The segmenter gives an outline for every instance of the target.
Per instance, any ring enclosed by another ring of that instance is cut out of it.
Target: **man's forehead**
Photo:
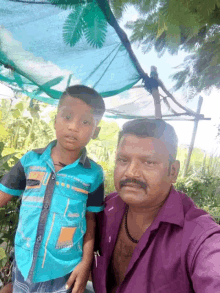
[[[169,153],[166,146],[163,141],[157,138],[151,137],[140,137],[133,134],[127,134],[123,135],[119,143],[117,150],[118,153],[125,152],[129,154],[130,153],[139,153],[143,155],[144,154],[148,155],[149,154],[162,154],[167,156],[168,155],[169,157]]]

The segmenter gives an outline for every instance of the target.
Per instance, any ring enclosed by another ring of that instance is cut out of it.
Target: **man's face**
[[[118,146],[116,157],[116,162],[114,174],[115,187],[123,201],[130,205],[138,207],[152,207],[161,204],[166,198],[169,193],[172,183],[175,183],[179,168],[179,162],[175,161],[171,166],[169,171],[169,153],[165,145],[161,140],[154,138],[142,138],[131,134],[127,134],[122,137]]]
[[[74,97],[67,96],[62,102],[58,110],[56,118],[55,125],[56,135],[59,146],[69,151],[79,151],[85,146],[86,146],[90,139],[94,137],[94,133],[96,129],[96,125],[97,123],[94,118],[93,111],[92,107],[88,105],[83,101],[77,98],[72,98]]]

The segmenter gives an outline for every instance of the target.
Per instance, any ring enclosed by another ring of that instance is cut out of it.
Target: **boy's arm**
[[[83,253],[83,257],[82,262],[90,268],[91,264],[92,264],[94,248],[95,234],[96,222],[95,213],[89,212],[87,212],[86,215],[87,230],[85,235],[84,238]]]
[[[24,157],[16,163],[10,170],[9,172],[4,175],[1,179],[0,184],[0,207],[1,207],[9,202],[13,196],[17,196],[18,197],[22,194],[25,189],[26,185],[26,178],[23,166],[21,162],[22,161]]]
[[[95,213],[89,212],[87,212],[86,215],[87,229],[86,233],[84,237],[83,253],[83,257],[82,260],[79,264],[74,270],[70,276],[66,284],[66,289],[71,288],[73,285],[72,293],[83,293],[85,289],[87,281],[88,281],[90,271],[93,258],[94,245],[95,233],[96,220],[95,219]]]
[[[10,201],[13,196],[2,191],[0,191],[0,207],[1,207],[7,204],[8,202],[9,201]]]

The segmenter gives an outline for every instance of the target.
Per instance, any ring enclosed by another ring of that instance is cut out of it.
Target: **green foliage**
[[[185,193],[192,198],[195,203],[201,208],[204,209],[212,215],[218,223],[220,220],[220,215],[216,212],[220,210],[220,191],[218,188],[220,184],[220,177],[212,175],[207,175],[197,174],[197,176],[190,176],[183,178],[179,177],[175,185],[176,189],[181,191]]]
[[[90,142],[88,146],[88,153],[89,157],[90,157],[102,166],[105,174],[105,194],[107,194],[114,191],[115,190],[114,183],[113,175],[115,160],[115,151],[116,149],[118,136],[119,128],[116,122],[112,122],[110,123],[103,120],[102,120],[99,126],[101,126],[101,130],[98,139],[91,141]]]
[[[172,77],[176,82],[173,90],[177,90],[180,88],[184,89],[186,96],[195,96],[203,90],[210,91],[213,87],[220,88],[220,82],[219,78],[220,72],[219,66],[220,62],[220,55],[219,51],[220,45],[219,37],[220,37],[219,31],[220,25],[213,30],[212,36],[208,37],[202,45],[198,47],[196,51],[192,54],[185,58],[184,62],[180,65],[175,68],[179,71],[172,75]]]
[[[2,136],[0,133],[0,139],[5,141],[5,148],[8,148],[12,150],[19,150],[22,155],[29,150],[35,148],[42,147],[46,145],[52,140],[54,139],[55,135],[53,123],[49,122],[48,124],[45,120],[48,114],[44,105],[36,103],[31,107],[29,107],[29,101],[27,98],[19,99],[19,102],[13,105],[7,100],[2,100],[0,107],[0,130],[4,130],[6,133]],[[45,111],[44,116],[41,112]]]
[[[18,207],[20,203],[18,199],[15,197],[5,206],[0,208],[0,238],[0,277],[3,284],[7,284],[10,280],[11,264],[9,260],[10,254],[13,248],[13,242],[18,220]],[[0,141],[0,178],[7,172],[10,170],[11,166],[15,164],[18,160],[15,156],[15,153],[3,156],[2,153],[4,149],[4,143]]]
[[[2,153],[4,149],[4,143],[2,142],[0,142],[0,178],[7,172],[11,169],[11,166],[15,164],[18,160],[15,156],[16,153],[9,154],[7,155],[3,155]]]
[[[205,210],[210,213],[217,222],[220,222],[220,171],[220,157],[209,156],[205,154],[199,149],[194,149],[191,157],[191,161],[187,176],[183,179],[182,175],[187,155],[187,150],[179,148],[178,151],[178,155],[177,159],[180,161],[182,168],[181,168],[179,176],[175,185],[176,189],[180,190],[185,193],[193,199],[199,207]]]
[[[83,21],[83,17],[85,9],[85,6],[77,6],[75,10],[70,14],[64,24],[63,31],[63,36],[64,42],[68,45],[73,46],[79,41],[82,36],[83,32],[83,25],[84,25]]]
[[[87,41],[91,46],[96,48],[100,48],[103,46],[107,33],[107,22],[104,15],[103,14],[97,5],[93,5],[89,4],[91,5],[87,5],[85,12],[84,21],[84,25],[83,30],[84,28],[84,34]]]
[[[50,0],[50,2],[64,9],[71,8],[72,11],[67,18],[64,24],[63,31],[63,37],[65,44],[72,46],[76,45],[84,35],[88,44],[95,48],[101,48],[105,41],[107,33],[107,23],[106,19],[104,15],[100,9],[96,1],[88,0],[90,1],[82,0],[73,0],[69,1],[61,0]]]
[[[197,203],[199,207],[203,207],[206,206],[210,208],[216,207],[220,207],[220,203],[218,198],[216,195],[216,190],[220,183],[220,177],[215,176],[211,175],[200,175],[202,174],[195,176],[191,176],[183,178],[180,177],[177,181],[176,186],[177,189],[182,191],[186,193],[189,196]]]

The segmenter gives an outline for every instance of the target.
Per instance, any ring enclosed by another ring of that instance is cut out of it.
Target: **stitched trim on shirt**
[[[44,198],[43,197],[29,196],[23,196],[23,197],[22,201],[37,202],[43,202]]]
[[[48,237],[46,243],[45,247],[45,251],[43,260],[42,265],[42,269],[44,266],[45,261],[47,250],[47,246],[51,235],[54,223],[55,217],[56,214],[54,212],[52,222]]]
[[[64,215],[65,217],[69,204],[69,199],[68,197],[67,205],[65,210]]]
[[[83,189],[72,186],[72,189],[78,192],[85,193],[83,194],[88,194],[88,191]]]

